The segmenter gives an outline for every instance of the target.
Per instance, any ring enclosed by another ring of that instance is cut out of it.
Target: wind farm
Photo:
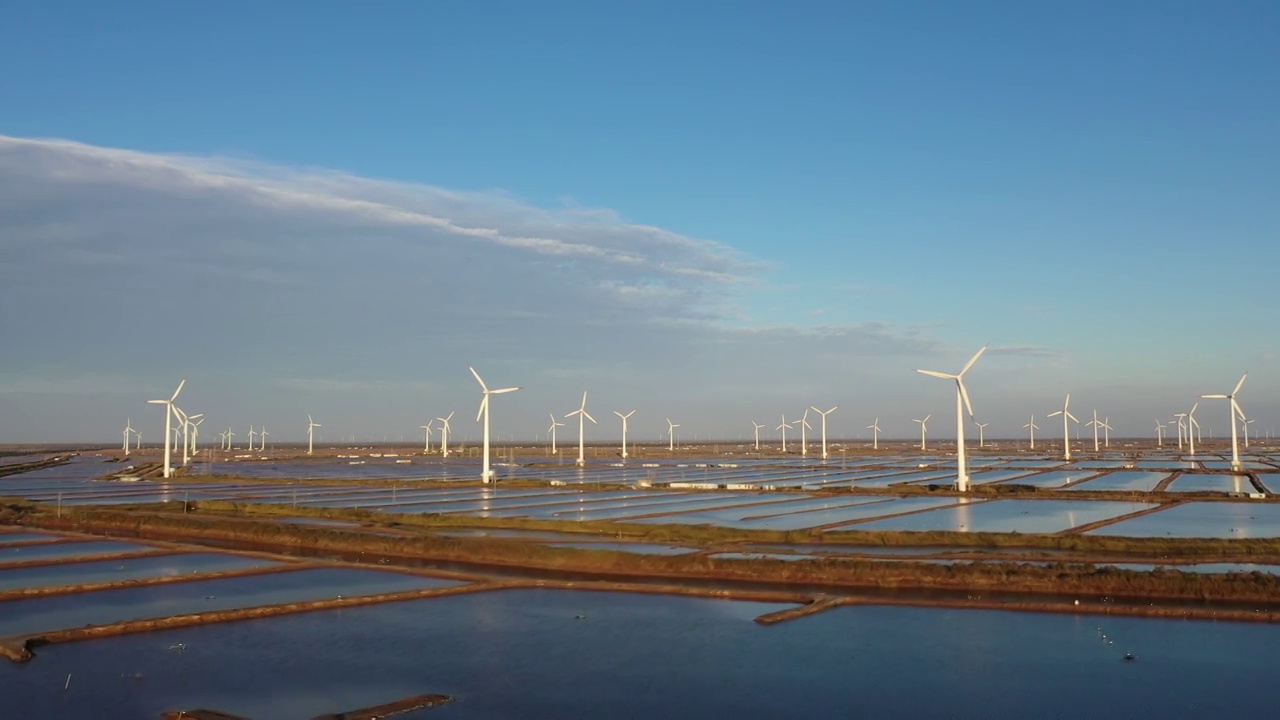
[[[0,59],[7,70],[0,164],[0,717],[225,720],[405,717],[1054,718],[1274,717],[1270,662],[1280,638],[1280,360],[1274,324],[1280,97],[1280,6],[1268,3],[682,5],[374,3],[263,10],[181,4],[67,8],[27,2],[0,22]]]

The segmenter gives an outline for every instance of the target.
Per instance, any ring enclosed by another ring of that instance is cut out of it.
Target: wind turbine
[[[810,408],[806,408],[802,418],[798,421],[801,432],[801,436],[802,456],[807,456],[807,440],[806,429],[813,429],[807,422],[807,416]]]
[[[425,425],[419,427],[424,430],[424,453],[430,453],[430,443],[431,425],[433,421],[430,421]]]
[[[1164,431],[1166,426],[1157,419],[1156,423],[1157,447],[1163,447]]]
[[[751,421],[754,427],[755,435],[755,449],[758,453],[759,449],[759,433],[761,429],[765,427],[765,425],[754,422],[756,421]]]
[[[1063,415],[1064,443],[1064,460],[1068,462],[1071,458],[1070,449],[1070,437],[1068,420],[1079,423],[1078,419],[1069,412],[1069,403],[1070,395],[1068,393],[1064,402],[1064,406],[1063,410],[1050,413],[1048,417]]]
[[[821,424],[822,440],[822,457],[824,460],[828,458],[826,431],[827,416],[836,410],[839,406],[834,406],[825,412],[811,406],[811,409],[818,413],[822,418]]]
[[[203,414],[197,414],[189,416],[175,404],[172,407],[180,422],[183,446],[183,466],[189,465],[191,451],[192,447],[191,442],[194,428],[198,427],[198,423],[191,422],[203,418]]]
[[[483,418],[483,466],[481,478],[482,482],[486,483],[496,480],[496,473],[490,468],[489,419],[490,396],[517,391],[521,387],[513,387],[490,390],[473,367],[468,368],[482,388],[483,395],[477,416],[477,423]]]
[[[1177,420],[1178,436],[1178,446],[1180,451],[1183,449],[1184,441],[1185,423],[1186,413],[1179,413],[1172,416]]]
[[[455,412],[451,411],[448,416],[435,418],[441,422],[440,434],[442,458],[448,458],[448,435],[451,428],[450,421]]]
[[[1242,465],[1239,456],[1237,440],[1236,420],[1237,416],[1244,421],[1245,416],[1236,398],[1247,378],[1247,371],[1240,379],[1231,394],[1218,394],[1202,395],[1201,398],[1218,399],[1229,399],[1230,422],[1232,429],[1232,470],[1238,471],[1242,469]]]
[[[1187,414],[1187,420],[1188,450],[1190,455],[1195,455],[1195,449],[1196,431],[1200,427],[1198,422],[1194,418],[1194,413],[1198,406],[1198,402],[1196,402]]]
[[[989,345],[983,345],[956,375],[926,370],[917,370],[919,373],[935,377],[954,380],[956,384],[957,430],[956,440],[957,448],[957,479],[956,484],[957,490],[963,492],[968,490],[969,478],[967,469],[964,430],[964,410],[972,417],[973,413],[967,390],[963,382],[963,377],[987,349]]]
[[[1035,430],[1040,428],[1034,423],[1034,414],[1032,414],[1030,418],[1030,422],[1022,427],[1030,429],[1030,449],[1035,450],[1034,435]]]
[[[1093,431],[1094,452],[1099,452],[1099,444],[1098,431],[1101,426],[1101,422],[1097,419],[1096,408],[1093,412],[1093,418],[1091,422],[1086,423],[1086,427],[1092,427]]]
[[[190,423],[191,429],[191,453],[193,456],[198,453],[198,446],[199,428],[204,419],[202,413],[189,417],[190,420],[195,421]]]
[[[585,409],[585,405],[587,398],[587,392],[584,391],[582,402],[579,409],[567,414],[566,418],[577,416],[579,417],[579,453],[577,463],[580,466],[585,465],[584,444],[585,420],[589,419],[593,424],[597,422],[589,414]]]
[[[774,429],[781,431],[782,447],[782,452],[786,454],[786,429],[793,427],[785,421],[785,413],[782,416],[782,423]]]
[[[978,427],[980,439],[980,448],[984,447],[984,432],[985,428],[990,424],[988,423],[978,423],[975,418],[975,425]]]
[[[232,439],[235,435],[232,431],[230,426],[227,431],[226,449],[229,451],[233,450],[232,443]]]
[[[265,439],[269,434],[266,430],[264,425],[262,429],[258,434],[259,440],[260,445],[259,450],[265,452],[266,444]]]
[[[134,432],[134,430],[131,426],[131,420],[127,418],[126,426],[123,431],[123,450],[126,457],[130,454],[130,434]]]
[[[1109,417],[1104,417],[1102,423],[1102,427],[1104,431],[1104,448],[1109,448],[1109,433],[1112,428],[1109,424]]]
[[[878,450],[878,434],[881,430],[878,425],[878,417],[874,419],[872,426],[871,424],[865,429],[873,429],[873,450]]]
[[[622,448],[621,457],[624,459],[628,457],[626,446],[626,435],[628,419],[634,414],[635,410],[633,410],[624,415],[618,411],[614,411],[614,414],[618,416],[622,421]]]
[[[922,451],[926,450],[927,422],[931,417],[931,413],[923,419],[913,419],[914,422],[920,423],[921,427],[921,449]]]
[[[669,437],[669,451],[674,452],[674,429],[681,426],[677,424],[673,424],[669,418],[666,418],[666,421],[669,427],[668,431]]]
[[[187,379],[184,377],[169,400],[150,400],[146,402],[149,404],[162,404],[166,406],[166,413],[164,434],[165,438],[165,442],[163,468],[163,477],[167,479],[171,476],[171,446],[170,429],[173,410],[174,406],[173,404],[183,388]]]
[[[553,413],[549,413],[551,420],[551,424],[548,431],[549,431],[551,440],[551,451],[553,455],[557,453],[556,442],[556,427],[565,427],[565,424],[558,422]]]
[[[308,455],[313,455],[313,434],[314,428],[321,427],[323,426],[314,422],[312,418],[308,413],[308,426],[307,430],[308,440]]]
[[[246,450],[250,451],[254,450],[254,445],[253,441],[257,434],[253,429],[252,424],[248,433],[248,444]]]
[[[1249,425],[1254,423],[1256,420],[1245,418],[1241,413],[1241,426],[1243,433],[1244,448],[1249,448]]]

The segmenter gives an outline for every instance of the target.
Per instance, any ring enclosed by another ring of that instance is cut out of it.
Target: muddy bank
[[[434,707],[447,703],[453,700],[451,696],[439,694],[426,694],[413,696],[388,703],[363,709],[318,716],[312,720],[375,720]]]

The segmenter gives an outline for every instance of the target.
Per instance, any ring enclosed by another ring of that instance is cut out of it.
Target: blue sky
[[[984,342],[994,346],[970,378],[976,411],[995,435],[1019,435],[1026,416],[1056,410],[1063,392],[1132,436],[1251,371],[1241,403],[1263,425],[1280,410],[1272,273],[1280,266],[1280,137],[1273,131],[1280,106],[1280,8],[1271,3],[549,3],[19,3],[9,5],[0,34],[0,314],[7,358],[0,368],[0,442],[111,439],[126,416],[154,421],[142,400],[163,395],[188,374],[187,408],[240,431],[265,422],[278,439],[302,438],[308,411],[335,434],[394,438],[451,409],[468,418],[454,432],[475,437],[473,363],[495,383],[527,386],[495,408],[496,432],[530,438],[591,390],[595,440],[618,434],[610,410],[636,408],[634,436],[655,439],[670,415],[690,436],[747,436],[751,422],[838,402],[831,433],[856,437],[877,414],[889,435],[910,436],[913,418],[932,412],[931,433],[953,435],[951,391],[913,368],[955,369]],[[1225,432],[1225,410],[1209,404],[1200,414]]]

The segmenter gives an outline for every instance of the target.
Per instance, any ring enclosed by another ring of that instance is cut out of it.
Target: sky
[[[217,429],[267,425],[275,441],[303,440],[309,413],[322,440],[419,438],[426,420],[454,412],[454,438],[477,440],[475,366],[491,385],[525,388],[494,399],[493,432],[500,438],[536,439],[588,394],[588,441],[616,439],[619,412],[634,410],[629,439],[659,440],[672,419],[682,440],[750,437],[756,420],[774,440],[781,417],[836,405],[828,434],[858,439],[876,416],[887,437],[912,438],[926,414],[931,438],[955,436],[954,385],[913,370],[957,371],[982,345],[991,346],[965,379],[988,437],[1022,437],[1027,419],[1061,409],[1065,393],[1082,421],[1096,409],[1121,435],[1151,437],[1156,423],[1251,374],[1239,398],[1260,433],[1280,422],[1280,357],[1273,274],[1280,266],[1280,6],[1270,2],[808,2],[57,3],[20,1],[6,5],[0,49],[0,442],[117,442],[126,419],[158,441],[163,413],[143,401],[166,397],[188,376],[179,404]],[[1196,416],[1219,437],[1228,432],[1226,402],[1206,400]]]

